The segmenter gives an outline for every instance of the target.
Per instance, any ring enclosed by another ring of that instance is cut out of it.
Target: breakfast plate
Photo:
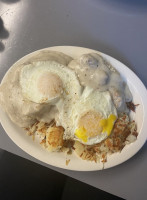
[[[126,145],[120,153],[116,153],[109,155],[107,161],[104,166],[105,170],[107,168],[113,167],[124,162],[130,158],[134,155],[139,151],[146,141],[147,137],[146,131],[147,127],[145,120],[147,117],[147,105],[146,101],[147,97],[147,92],[145,87],[141,81],[136,75],[136,74],[123,64],[117,60],[107,55],[97,51],[90,49],[80,47],[68,46],[54,46],[56,47],[51,47],[44,49],[39,50],[25,56],[16,62],[8,71],[24,62],[27,62],[28,59],[35,55],[42,52],[44,50],[52,50],[61,52],[66,54],[76,59],[80,55],[93,52],[98,53],[104,57],[113,66],[119,71],[122,77],[128,85],[131,92],[133,96],[133,100],[134,104],[140,104],[137,108],[135,113],[131,112],[131,118],[136,121],[137,127],[138,133],[139,133],[136,141],[128,145]],[[85,161],[76,156],[74,153],[70,155],[66,155],[65,153],[54,152],[50,153],[39,145],[38,139],[33,140],[25,134],[24,130],[20,128],[12,122],[2,108],[0,108],[0,121],[4,129],[7,134],[15,144],[27,153],[37,159],[45,163],[58,167],[70,170],[83,171],[90,171],[99,170],[103,169],[103,163],[97,163],[93,162]],[[2,81],[3,82],[7,76],[7,72]],[[67,166],[67,161],[70,161]]]

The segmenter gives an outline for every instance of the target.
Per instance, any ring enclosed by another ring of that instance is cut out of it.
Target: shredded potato
[[[130,144],[130,143],[135,141],[137,137],[138,133],[137,132],[136,124],[134,121],[130,122],[128,115],[124,113],[122,113],[118,118],[115,124],[111,134],[109,137],[100,143],[93,145],[85,145],[83,144],[78,141],[67,140],[63,140],[64,130],[65,129],[61,126],[56,126],[55,120],[50,123],[38,122],[37,122],[32,126],[28,128],[27,129],[27,134],[35,136],[35,134],[39,135],[43,138],[40,144],[44,146],[47,150],[52,151],[56,151],[67,152],[65,153],[70,154],[74,151],[77,155],[80,158],[84,160],[97,162],[101,161],[103,163],[107,162],[107,155],[112,153],[119,152],[123,149],[125,145]]]

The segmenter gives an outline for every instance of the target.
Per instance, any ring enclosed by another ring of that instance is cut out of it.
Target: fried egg
[[[43,103],[49,103],[52,105],[56,104],[57,101],[61,99],[67,98],[67,99],[71,98],[75,98],[75,92],[78,96],[81,90],[81,87],[77,78],[74,71],[70,69],[63,65],[53,61],[43,61],[39,62],[34,62],[30,64],[23,66],[20,73],[20,84],[22,89],[22,93],[25,98],[33,102],[42,104]],[[60,104],[61,106],[61,101]]]
[[[90,88],[86,87],[83,92],[80,98],[76,103],[72,105],[72,108],[68,111],[66,115],[64,115],[64,126],[65,130],[69,130],[64,132],[64,138],[72,139],[77,140],[84,144],[90,145],[98,143],[105,139],[110,135],[113,128],[113,126],[117,118],[117,112],[112,100],[111,97],[110,93],[108,91],[102,92],[97,91],[99,90],[94,90]]]

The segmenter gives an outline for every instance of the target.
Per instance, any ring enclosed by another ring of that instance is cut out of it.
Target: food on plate
[[[26,129],[28,135],[38,136],[40,139],[40,144],[49,151],[66,152],[69,154],[75,152],[81,159],[98,162],[98,161],[107,162],[107,154],[110,154],[121,151],[125,145],[135,141],[137,137],[137,130],[136,123],[130,119],[129,112],[134,109],[132,101],[132,95],[127,85],[117,70],[100,55],[96,53],[91,53],[82,55],[78,58],[74,59],[69,56],[59,52],[45,50],[35,56],[30,56],[27,62],[22,62],[11,69],[0,86],[0,103],[12,121],[19,126]]]
[[[111,97],[108,91],[103,92],[95,91],[85,88],[85,89],[77,102],[70,107],[69,106],[70,111],[66,110],[67,114],[65,112],[64,116],[60,116],[60,113],[59,115],[62,120],[63,118],[62,126],[64,127],[65,131],[64,138],[67,139],[71,139],[80,141],[81,143],[90,145],[101,142],[103,140],[109,136],[113,127],[115,120],[116,122],[117,116],[117,112],[115,107],[112,102]],[[71,117],[69,117],[69,112],[70,114]]]
[[[49,62],[55,62],[56,60],[56,64],[54,63],[59,69],[59,66],[65,64],[63,65],[68,64],[71,59],[71,58],[66,55],[59,52],[45,51],[44,51],[39,55],[33,56],[29,58],[27,62],[17,65],[9,71],[0,87],[0,103],[12,121],[21,127],[28,127],[34,123],[38,120],[45,121],[49,122],[55,118],[55,114],[58,112],[56,106],[54,105],[56,101],[51,104],[39,103],[34,102],[36,101],[31,101],[35,98],[37,98],[33,92],[36,92],[34,84],[38,84],[33,80],[35,82],[32,86],[31,79],[31,75],[33,70],[34,70],[34,66],[42,65],[44,69],[44,63]],[[30,99],[29,98],[29,90],[33,90],[32,91]],[[64,75],[63,80],[66,76],[66,80],[67,78],[66,74]],[[23,81],[27,81],[24,84],[23,86]],[[24,77],[20,76],[24,73]],[[26,78],[30,78],[29,80],[24,79]],[[35,73],[37,73],[37,70],[35,70]],[[73,81],[71,80],[68,79],[68,81]],[[54,78],[54,80],[56,76],[55,74]],[[70,76],[69,74],[68,72],[68,76]],[[61,80],[61,76],[59,79]],[[45,84],[44,82],[41,84]],[[38,94],[40,94],[38,90]],[[44,74],[46,73],[45,71]],[[31,73],[30,75],[28,74]],[[53,102],[53,97],[52,100]],[[50,113],[49,115],[47,114]]]
[[[123,80],[120,75],[115,68],[110,65],[107,61],[102,58],[102,56],[96,53],[88,53],[90,54],[85,54],[81,56],[77,59],[71,61],[68,66],[75,71],[79,79],[81,84],[86,87],[87,86],[91,88],[96,89],[99,91],[109,91],[111,95],[118,112],[122,112],[127,111],[127,109],[126,102],[130,102],[132,99],[132,95],[127,85]]]
[[[46,145],[50,151],[58,150],[58,148],[60,149],[63,145],[63,138],[64,130],[62,126],[57,126],[59,127],[54,126],[53,127],[49,127],[46,134]]]
[[[129,118],[126,114],[122,114],[117,120],[114,126],[114,128],[110,137],[100,143],[98,143],[92,146],[88,145],[84,145],[79,142],[76,141],[74,145],[75,151],[79,157],[80,156],[83,160],[89,160],[97,162],[97,161],[101,160],[102,162],[106,162],[107,160],[107,154],[110,154],[121,151],[126,144],[129,144],[135,141],[137,136],[137,132],[136,125],[134,121],[130,122]]]

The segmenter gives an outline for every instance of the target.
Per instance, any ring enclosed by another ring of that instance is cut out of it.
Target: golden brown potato
[[[64,128],[60,126],[59,127],[53,126],[55,127],[50,127],[47,129],[46,138],[46,145],[48,150],[51,151],[56,151],[62,147],[63,145],[63,138]]]

